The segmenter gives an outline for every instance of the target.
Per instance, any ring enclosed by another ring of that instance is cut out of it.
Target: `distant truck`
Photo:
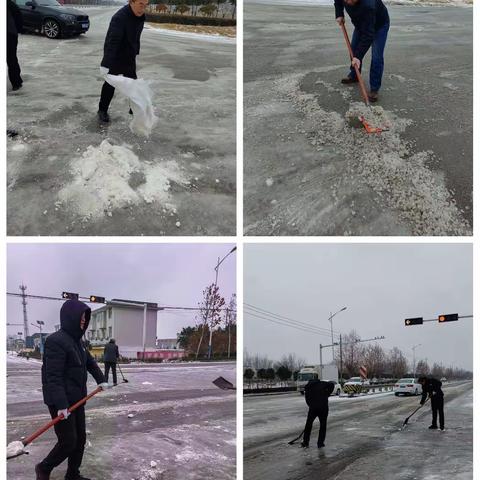
[[[309,380],[317,379],[325,381],[330,381],[335,383],[335,388],[333,394],[338,395],[342,392],[341,386],[338,382],[338,368],[334,365],[314,365],[312,366],[304,366],[298,374],[296,383],[298,391],[303,395],[304,393],[305,387]]]

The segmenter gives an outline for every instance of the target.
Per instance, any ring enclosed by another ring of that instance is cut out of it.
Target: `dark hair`
[[[113,338],[111,338],[109,342],[110,343],[115,343],[115,339]]]

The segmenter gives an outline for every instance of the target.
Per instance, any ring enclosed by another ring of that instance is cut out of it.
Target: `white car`
[[[415,378],[402,378],[396,382],[394,388],[394,392],[395,396],[404,395],[418,395],[422,393],[422,387]]]
[[[332,395],[334,395],[339,396],[342,392],[342,388],[340,384],[337,381],[333,380],[326,380],[335,384],[335,387],[332,393]]]
[[[352,377],[344,384],[347,385],[370,385],[370,381],[367,379],[364,380],[362,377]]]

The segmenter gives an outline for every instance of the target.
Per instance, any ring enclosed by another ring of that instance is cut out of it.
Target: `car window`
[[[15,3],[19,6],[25,6],[26,2],[30,0],[15,0]]]
[[[61,6],[57,0],[36,0],[37,4],[43,6]]]

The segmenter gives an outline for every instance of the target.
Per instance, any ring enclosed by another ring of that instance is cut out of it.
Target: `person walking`
[[[326,437],[327,423],[327,419],[329,411],[328,402],[329,397],[333,392],[336,385],[332,382],[323,381],[316,379],[309,381],[305,387],[305,399],[309,408],[303,436],[303,440],[301,444],[302,448],[308,448],[310,439],[311,432],[314,420],[318,418],[320,423],[320,427],[317,444],[318,448],[325,447],[324,442]]]
[[[109,373],[110,369],[112,370],[113,380],[113,386],[117,385],[117,377],[116,366],[118,359],[120,356],[118,347],[115,342],[115,339],[112,338],[105,346],[104,349],[105,381],[108,382]]]
[[[112,17],[105,40],[104,47],[104,55],[101,63],[100,70],[102,77],[107,74],[116,75],[123,75],[128,78],[137,79],[136,68],[136,57],[140,51],[140,38],[144,27],[145,17],[145,10],[149,0],[129,0],[129,4],[123,7]],[[101,96],[99,104],[98,117],[101,122],[109,122],[110,118],[108,113],[108,109],[115,92],[115,88],[106,81],[105,81],[102,87]]]
[[[346,85],[358,82],[354,67],[355,64],[361,72],[364,56],[371,47],[372,56],[370,68],[370,91],[368,94],[370,102],[378,101],[379,92],[382,82],[384,67],[384,52],[390,26],[390,22],[388,10],[381,0],[334,0],[336,21],[340,25],[345,22],[344,11],[347,11],[355,28],[353,33],[351,45],[353,53],[350,71],[347,77],[341,80],[341,83]]]
[[[431,400],[432,418],[432,423],[429,429],[434,430],[438,430],[437,417],[439,420],[440,431],[445,431],[444,402],[444,394],[442,390],[442,382],[432,377],[423,376],[419,378],[419,382],[422,386],[422,395],[420,403],[421,405],[425,404],[428,396]]]
[[[83,457],[86,439],[85,409],[83,405],[69,414],[68,408],[83,398],[87,395],[87,378],[89,373],[93,376],[99,386],[104,390],[109,387],[99,366],[84,345],[82,339],[88,327],[91,315],[91,309],[84,303],[77,300],[68,300],[62,306],[60,312],[60,330],[48,336],[45,341],[43,362],[41,371],[43,399],[49,410],[52,419],[62,414],[64,418],[54,426],[57,439],[57,443],[50,452],[40,463],[35,466],[36,480],[49,480],[52,470],[68,459],[68,465],[64,480],[89,480],[80,474],[80,468]]]
[[[7,60],[8,76],[12,86],[12,90],[15,91],[19,90],[23,84],[23,80],[21,76],[21,69],[19,64],[17,55],[18,39],[19,33],[23,33],[23,21],[21,12],[18,6],[11,0],[7,0]]]

